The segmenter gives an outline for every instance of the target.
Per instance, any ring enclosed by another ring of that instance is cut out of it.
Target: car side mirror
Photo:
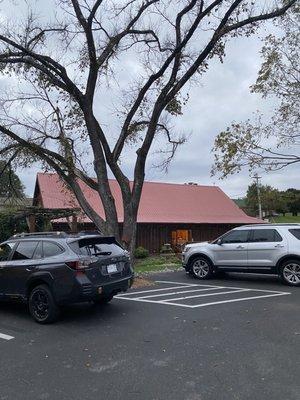
[[[222,239],[218,239],[216,243],[216,244],[221,246],[222,244]]]

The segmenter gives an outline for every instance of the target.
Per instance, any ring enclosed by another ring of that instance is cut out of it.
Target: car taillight
[[[90,261],[82,260],[78,260],[76,261],[72,261],[66,262],[67,265],[74,270],[78,271],[82,271],[89,267],[90,263]]]

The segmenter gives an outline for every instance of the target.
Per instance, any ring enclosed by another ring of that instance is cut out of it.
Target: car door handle
[[[245,247],[241,245],[240,245],[235,248],[237,249],[244,249]]]
[[[278,244],[273,247],[278,248],[282,248],[285,246],[281,244]]]
[[[37,267],[32,266],[31,267],[27,267],[26,270],[27,271],[29,272],[35,269]]]

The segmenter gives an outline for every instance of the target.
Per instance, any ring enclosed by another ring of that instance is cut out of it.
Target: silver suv
[[[300,224],[257,224],[255,225],[247,225],[236,228],[226,233],[214,241],[210,242],[191,243],[186,245],[182,254],[182,259],[183,267],[190,273],[199,279],[207,279],[222,271],[273,274],[279,275],[284,283],[294,286],[300,286]]]

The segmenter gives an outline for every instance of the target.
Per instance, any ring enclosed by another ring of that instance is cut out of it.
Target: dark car
[[[67,304],[78,302],[92,301],[96,303],[108,303],[118,292],[125,292],[133,283],[133,270],[131,266],[129,254],[113,237],[104,237],[96,233],[68,234],[64,232],[51,232],[35,234],[22,234],[16,235],[0,245],[0,300],[20,300],[28,303],[30,313],[35,320],[40,323],[51,323],[58,317],[60,306]]]

